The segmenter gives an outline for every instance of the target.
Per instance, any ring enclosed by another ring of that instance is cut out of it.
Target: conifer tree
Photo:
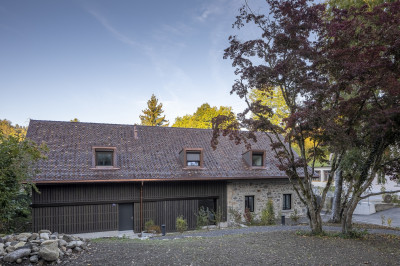
[[[168,120],[165,119],[165,116],[161,116],[164,111],[162,108],[163,107],[162,103],[158,103],[158,100],[154,94],[152,94],[151,98],[147,103],[148,108],[142,111],[144,115],[140,115],[141,125],[154,126],[169,126]]]

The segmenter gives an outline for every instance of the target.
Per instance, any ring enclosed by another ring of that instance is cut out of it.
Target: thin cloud
[[[113,35],[120,41],[129,45],[134,46],[141,46],[137,42],[131,39],[125,35],[121,33],[116,29],[112,26],[110,24],[106,18],[97,12],[96,12],[92,10],[88,10],[88,11],[96,20],[100,22],[105,29]]]

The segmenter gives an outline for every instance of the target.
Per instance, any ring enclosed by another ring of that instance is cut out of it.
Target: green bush
[[[197,214],[195,214],[195,215],[197,219],[197,228],[201,228],[203,226],[207,226],[209,223],[209,215],[208,211],[205,210],[203,206],[201,206]]]
[[[187,222],[183,217],[182,215],[176,218],[176,228],[178,232],[182,233],[187,230],[188,227]]]
[[[151,219],[146,222],[145,223],[145,230],[148,231],[149,231],[149,228],[155,225],[154,221]]]
[[[218,227],[219,228],[220,228],[220,224],[222,220],[222,216],[223,216],[222,212],[218,207],[216,212],[213,212],[214,220],[213,220]]]
[[[261,224],[264,225],[274,225],[275,223],[275,216],[273,204],[272,199],[268,200],[266,207],[262,210],[261,215]]]
[[[294,209],[294,212],[291,213],[290,216],[291,221],[296,222],[296,224],[299,219],[300,218],[298,214],[297,209]]]
[[[161,230],[160,226],[156,225],[155,224],[153,220],[148,220],[145,224],[145,228],[146,232],[154,232],[158,234],[162,233],[161,232]]]

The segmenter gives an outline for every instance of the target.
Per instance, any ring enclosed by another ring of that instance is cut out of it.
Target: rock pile
[[[59,263],[64,256],[69,256],[73,253],[78,253],[87,250],[88,245],[90,245],[87,240],[69,235],[65,234],[59,234],[56,232],[53,233],[48,230],[42,230],[37,233],[25,233],[9,235],[0,238],[0,264],[3,262],[13,263],[11,262],[21,263],[23,260],[28,259],[30,263],[36,263],[45,261],[50,262],[56,261]]]

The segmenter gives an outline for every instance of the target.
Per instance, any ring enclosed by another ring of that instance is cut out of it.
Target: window
[[[105,151],[101,150],[101,151],[96,150],[96,166],[113,166],[113,151]]]
[[[187,151],[186,154],[186,165],[189,166],[201,166],[201,151]]]
[[[291,208],[291,194],[283,194],[283,210],[290,210]]]
[[[319,170],[315,170],[315,172],[317,176],[314,175],[312,179],[312,181],[320,181],[321,179],[321,171]]]
[[[179,154],[180,159],[184,167],[184,168],[188,169],[193,168],[202,168],[203,166],[203,149],[201,148],[183,148]]]
[[[252,155],[252,166],[256,166],[260,167],[264,166],[264,162],[263,164],[264,158],[264,153],[262,152],[253,152]]]
[[[242,154],[242,155],[245,162],[247,166],[249,166],[250,169],[264,169],[265,167],[265,151],[263,150],[249,150]]]
[[[93,152],[93,158],[92,167],[96,169],[119,169],[117,168],[116,167],[116,148],[114,147],[94,147],[92,148]]]
[[[254,212],[254,196],[245,196],[245,209],[249,209],[250,212]]]

